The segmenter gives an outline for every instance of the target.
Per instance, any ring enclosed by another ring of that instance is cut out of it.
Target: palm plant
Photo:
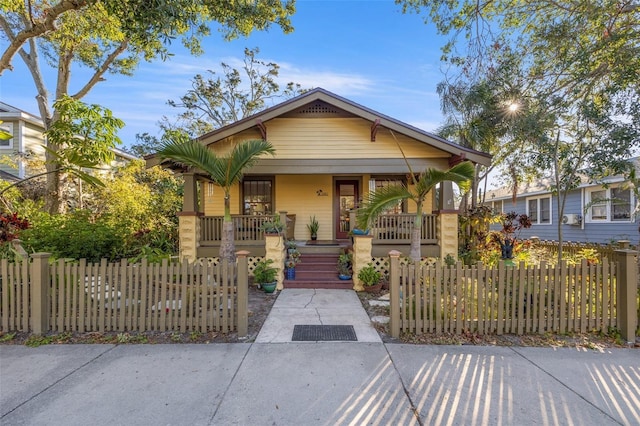
[[[387,209],[404,200],[411,200],[415,202],[417,208],[411,235],[411,242],[410,257],[414,262],[419,263],[421,256],[420,245],[423,208],[423,204],[429,192],[439,183],[449,181],[456,183],[463,190],[467,190],[474,175],[474,167],[470,162],[466,161],[444,171],[432,168],[428,168],[417,176],[413,173],[410,174],[412,178],[411,186],[404,185],[383,187],[369,193],[362,206],[357,213],[357,223],[359,228],[367,229],[374,220]]]
[[[158,154],[161,158],[170,160],[178,164],[201,170],[208,174],[213,183],[224,190],[224,214],[222,236],[219,255],[220,259],[235,261],[234,229],[230,209],[230,189],[241,180],[245,170],[256,164],[262,154],[274,155],[275,150],[269,142],[261,140],[249,140],[236,144],[230,152],[224,156],[220,156],[197,141],[192,140],[185,142],[164,142]]]

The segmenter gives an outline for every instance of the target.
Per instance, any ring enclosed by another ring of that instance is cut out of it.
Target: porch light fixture
[[[324,192],[323,189],[319,189],[316,191],[316,195],[319,196],[328,196],[328,193]]]

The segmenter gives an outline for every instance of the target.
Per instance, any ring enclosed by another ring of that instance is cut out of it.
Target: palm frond
[[[407,199],[412,199],[413,195],[405,185],[397,185],[380,188],[377,188],[375,192],[370,192],[357,212],[357,226],[362,229],[368,229],[372,221],[385,210],[394,206],[400,201]]]
[[[212,179],[216,182],[217,176],[215,172],[220,162],[220,160],[213,151],[210,150],[200,143],[194,140],[184,142],[164,142],[158,154],[162,159],[169,159],[177,164],[199,169],[211,175]]]
[[[471,162],[465,161],[445,171],[432,168],[425,170],[420,176],[420,178],[416,187],[416,192],[424,195],[441,182],[448,181],[454,182],[459,186],[461,190],[465,191],[469,189],[475,172],[474,166]]]
[[[275,153],[275,149],[270,142],[262,140],[248,140],[237,144],[229,155],[225,159],[224,164],[227,183],[231,185],[242,179],[245,170],[255,165],[259,161],[261,154],[268,154],[273,156]]]

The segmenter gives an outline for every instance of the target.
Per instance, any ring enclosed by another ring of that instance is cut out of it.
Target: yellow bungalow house
[[[310,237],[306,226],[314,215],[320,225],[316,244],[329,246],[333,243],[349,242],[356,209],[366,193],[382,186],[408,182],[407,160],[415,173],[430,167],[446,169],[464,159],[484,165],[490,165],[490,155],[466,148],[357,104],[321,88],[317,88],[244,119],[201,136],[198,140],[211,149],[223,153],[234,144],[253,139],[266,139],[275,147],[275,156],[262,158],[257,165],[246,172],[243,180],[232,193],[231,205],[235,229],[236,248],[249,250],[253,256],[264,256],[266,243],[258,227],[265,220],[279,214],[287,223],[286,236],[304,244]],[[183,210],[180,214],[180,257],[192,259],[217,256],[220,242],[223,207],[222,190],[211,183],[206,175],[193,171],[180,170],[185,180]],[[422,256],[442,257],[448,254],[457,255],[457,212],[454,207],[451,184],[442,186],[439,197],[434,195],[424,209],[422,244]],[[385,256],[393,248],[408,254],[411,228],[416,205],[402,204],[379,218],[370,231],[372,256]],[[148,167],[160,164],[158,156],[148,156]]]

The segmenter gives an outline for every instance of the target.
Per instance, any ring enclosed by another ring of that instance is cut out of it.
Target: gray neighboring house
[[[606,244],[622,240],[627,240],[636,245],[640,237],[637,219],[636,205],[637,201],[630,183],[621,176],[614,176],[606,179],[606,185],[590,183],[585,180],[578,188],[570,192],[567,197],[563,216],[559,217],[556,198],[551,194],[548,181],[542,180],[520,187],[514,203],[511,192],[506,188],[487,191],[484,204],[491,206],[495,212],[507,213],[514,211],[519,214],[526,213],[532,220],[532,227],[521,231],[518,238],[525,239],[535,236],[543,240],[558,240],[558,222],[562,222],[563,241]],[[640,164],[638,158],[634,158],[637,168]],[[492,225],[492,229],[498,230],[500,225]]]

